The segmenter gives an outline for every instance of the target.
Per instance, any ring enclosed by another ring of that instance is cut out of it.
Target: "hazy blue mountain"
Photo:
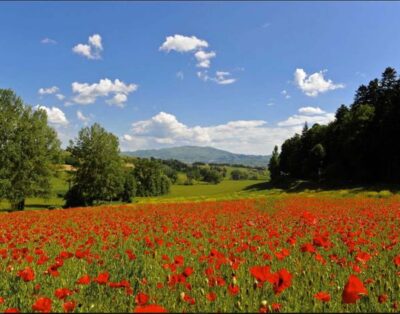
[[[177,147],[146,150],[139,150],[131,152],[122,152],[125,155],[147,158],[152,157],[165,160],[170,159],[175,159],[187,163],[199,162],[210,163],[240,164],[248,166],[259,166],[266,167],[268,163],[270,156],[237,154],[222,150],[210,147],[186,146],[180,146],[182,147]]]

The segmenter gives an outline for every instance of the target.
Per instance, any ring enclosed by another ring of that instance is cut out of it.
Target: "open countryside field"
[[[244,170],[246,168],[228,166],[226,178],[218,184],[211,184],[203,182],[197,182],[192,185],[185,185],[181,184],[186,180],[186,176],[183,172],[178,174],[178,184],[171,185],[171,189],[169,193],[160,197],[153,198],[149,197],[136,197],[133,202],[151,202],[156,199],[162,201],[166,199],[178,199],[182,200],[189,199],[200,199],[228,197],[229,198],[236,198],[245,196],[249,194],[248,189],[269,179],[267,170],[260,176],[258,180],[229,180],[231,171],[235,169]],[[66,203],[62,196],[68,191],[68,180],[69,176],[67,172],[63,171],[57,171],[57,175],[51,179],[51,184],[52,188],[50,196],[47,198],[34,197],[36,198],[27,198],[26,203],[26,209],[60,208]],[[10,208],[10,204],[5,201],[0,201],[0,210],[6,210]]]
[[[398,312],[400,304],[400,257],[399,253],[400,197],[392,197],[383,199],[314,197],[289,196],[277,198],[273,202],[267,198],[212,202],[148,204],[2,213],[0,223],[0,263],[3,274],[0,279],[0,311],[111,312],[163,312],[290,312],[294,311],[341,312]]]

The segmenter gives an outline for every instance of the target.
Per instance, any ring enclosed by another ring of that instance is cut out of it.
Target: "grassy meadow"
[[[396,194],[400,194],[400,186],[375,185],[366,187],[367,186],[331,187],[322,187],[314,184],[310,184],[305,181],[298,180],[290,184],[287,184],[279,188],[270,185],[268,171],[265,171],[259,175],[257,180],[230,180],[230,174],[234,169],[245,170],[247,168],[227,166],[227,175],[221,183],[217,184],[211,184],[195,180],[193,185],[185,185],[186,178],[186,174],[182,173],[178,173],[178,179],[176,184],[171,185],[170,193],[162,196],[152,197],[136,197],[132,203],[156,203],[188,201],[221,200],[227,200],[247,198],[269,197],[273,197],[289,195],[294,195],[311,197],[315,196],[332,197],[352,197],[356,196],[378,198],[386,198]],[[68,179],[70,176],[67,170],[59,170],[51,180],[52,190],[50,195],[46,198],[41,197],[29,198],[26,201],[26,210],[61,208],[65,202],[62,196],[68,191]],[[10,210],[10,204],[3,199],[0,203],[0,211]],[[120,202],[111,202],[111,204],[120,204]]]

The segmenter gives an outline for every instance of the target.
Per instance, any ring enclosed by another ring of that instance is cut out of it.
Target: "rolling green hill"
[[[141,150],[130,152],[123,152],[124,155],[135,156],[137,157],[148,158],[152,157],[165,160],[170,159],[175,159],[187,163],[199,162],[210,163],[233,164],[239,164],[247,166],[253,166],[266,167],[268,163],[270,156],[237,154],[222,150],[210,147],[186,146],[182,146],[180,147],[146,150]]]

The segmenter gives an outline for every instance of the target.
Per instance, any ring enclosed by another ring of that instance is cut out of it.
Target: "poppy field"
[[[240,200],[181,203],[150,204],[17,212],[0,214],[0,312],[258,312],[262,313],[287,312],[400,312],[400,198],[392,197],[387,199],[310,197],[290,196],[271,201],[265,198]]]

